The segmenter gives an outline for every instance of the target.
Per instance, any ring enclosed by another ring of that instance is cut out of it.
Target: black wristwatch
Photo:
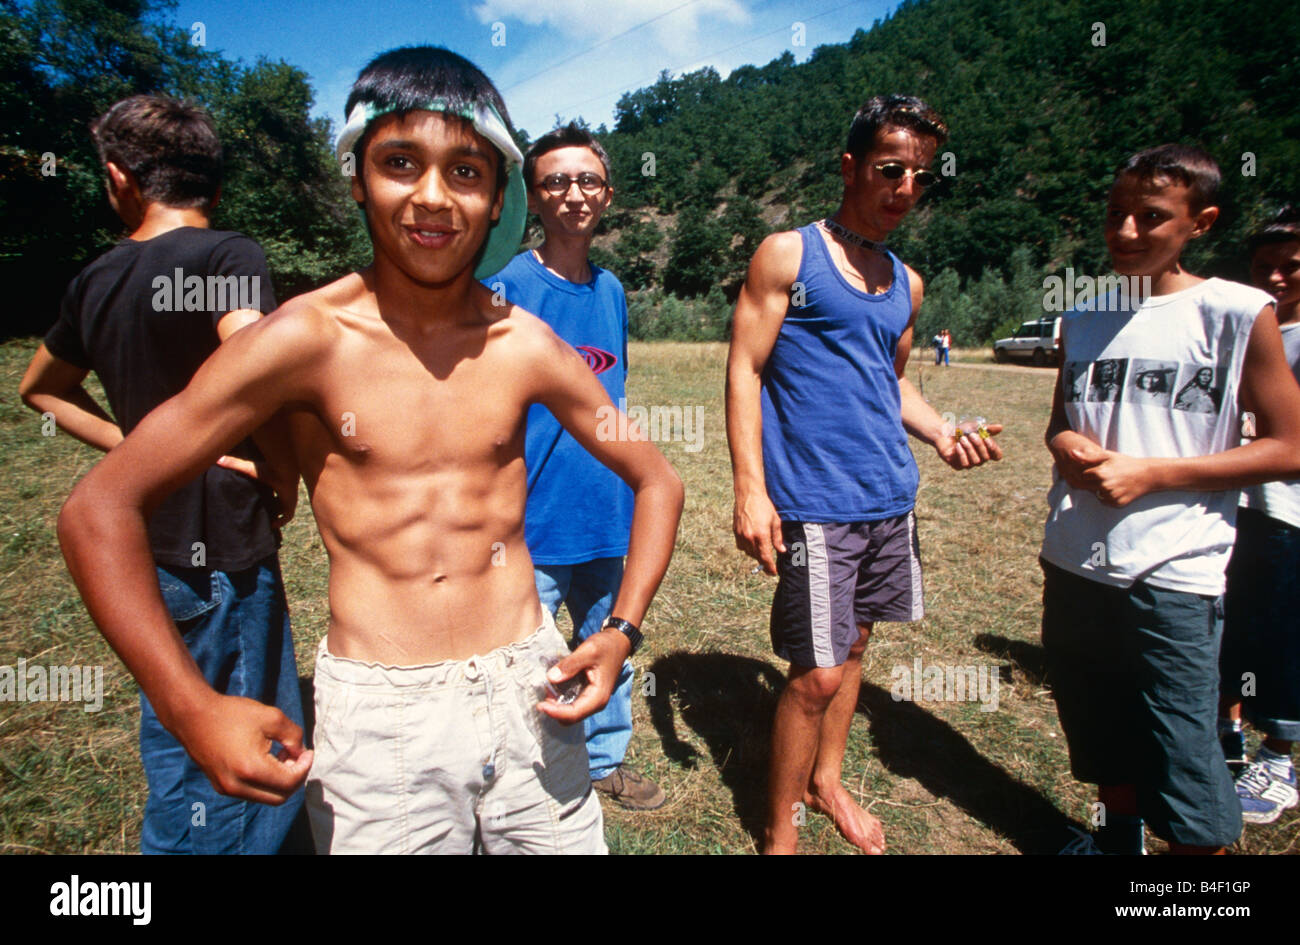
[[[631,645],[630,656],[636,653],[643,641],[643,636],[637,626],[620,618],[609,616],[602,626],[602,630],[614,628],[619,631],[627,638]]]

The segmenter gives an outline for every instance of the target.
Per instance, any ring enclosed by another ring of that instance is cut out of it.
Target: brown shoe
[[[658,785],[635,770],[619,766],[603,779],[593,780],[593,788],[609,796],[623,807],[632,810],[653,810],[662,806],[666,801],[666,795]]]

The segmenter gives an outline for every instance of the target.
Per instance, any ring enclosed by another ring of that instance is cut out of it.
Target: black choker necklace
[[[822,226],[835,235],[849,242],[866,249],[883,253],[887,252],[886,244],[869,239],[848,229],[834,220],[828,218],[820,221]]]

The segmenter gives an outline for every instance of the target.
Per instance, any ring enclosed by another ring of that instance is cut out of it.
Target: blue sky
[[[314,112],[342,124],[343,101],[360,68],[374,55],[393,46],[426,43],[444,45],[474,61],[499,85],[515,123],[535,138],[552,127],[557,113],[567,120],[581,115],[594,126],[612,122],[613,107],[622,93],[653,83],[662,68],[678,74],[711,64],[723,77],[742,64],[764,64],[788,50],[801,62],[819,45],[844,42],[859,28],[868,28],[897,4],[883,0],[503,0],[349,0],[179,0],[174,22],[189,31],[195,22],[203,23],[208,48],[250,63],[260,56],[283,60],[306,71],[318,96]],[[796,24],[803,24],[803,45],[797,45]]]

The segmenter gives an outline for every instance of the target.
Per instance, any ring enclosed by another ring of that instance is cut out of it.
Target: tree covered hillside
[[[748,259],[766,234],[827,215],[837,204],[839,155],[853,111],[872,94],[900,91],[923,96],[945,115],[953,134],[935,166],[944,175],[893,238],[893,246],[927,281],[920,337],[945,324],[962,344],[977,343],[1042,312],[1042,278],[1049,272],[1101,273],[1106,265],[1100,230],[1104,196],[1115,166],[1134,150],[1168,141],[1197,142],[1215,154],[1225,170],[1224,218],[1188,255],[1194,271],[1242,276],[1243,235],[1284,201],[1300,199],[1300,18],[1284,0],[911,0],[846,44],[822,46],[802,65],[789,52],[765,65],[739,67],[724,82],[713,69],[672,77],[622,96],[612,125],[597,130],[613,158],[617,196],[594,252],[631,289],[631,327],[637,337],[723,338]],[[196,98],[211,110],[227,151],[227,177],[214,225],[243,231],[263,243],[281,300],[369,262],[369,241],[331,152],[335,125],[309,115],[314,92],[304,72],[280,61],[231,62],[173,24],[176,6],[168,0],[0,0],[0,275],[12,292],[6,335],[45,330],[68,280],[122,233],[103,196],[102,172],[89,141],[89,123],[122,96],[157,91]]]
[[[833,211],[839,197],[838,157],[855,108],[874,93],[903,92],[922,96],[944,115],[953,133],[935,168],[948,173],[907,220],[891,244],[928,282],[921,336],[946,323],[962,344],[984,341],[1005,325],[1041,315],[1042,275],[1071,265],[1077,272],[1104,273],[1107,263],[1100,233],[1102,207],[1114,169],[1130,152],[1169,141],[1201,144],[1217,157],[1224,170],[1222,222],[1187,257],[1193,270],[1242,276],[1243,235],[1283,201],[1300,195],[1300,23],[1291,4],[1266,0],[934,0],[903,3],[889,19],[857,32],[849,44],[818,47],[809,61],[797,66],[789,53],[763,66],[738,68],[725,81],[709,68],[624,95],[602,139],[614,162],[619,212],[611,215],[602,258],[634,288],[656,286],[681,297],[702,297],[687,333],[719,335],[729,307],[754,246],[769,231],[801,224]],[[681,317],[655,326],[665,298],[659,294],[632,306],[644,329],[682,329]]]

